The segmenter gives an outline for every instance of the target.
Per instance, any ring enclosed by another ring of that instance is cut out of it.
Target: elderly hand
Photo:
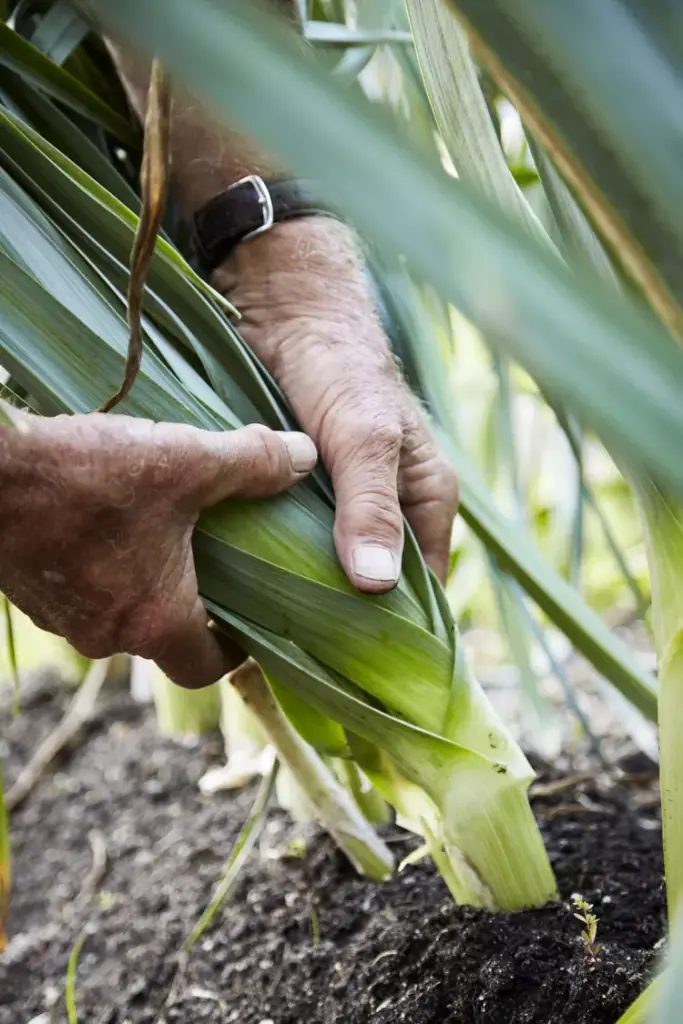
[[[445,580],[457,491],[455,474],[439,453],[417,403],[400,376],[375,312],[351,230],[327,217],[309,217],[284,223],[240,245],[214,274],[212,283],[230,297],[242,314],[241,333],[280,384],[307,434],[272,432],[256,425],[228,434],[206,433],[193,428],[96,414],[47,420],[15,413],[19,430],[0,426],[0,528],[3,538],[0,588],[40,626],[67,637],[80,652],[95,658],[122,651],[154,659],[176,683],[198,687],[216,680],[243,658],[212,633],[198,594],[190,538],[201,509],[227,497],[266,497],[297,483],[315,465],[317,445],[332,479],[337,501],[335,541],[339,557],[351,581],[362,590],[379,593],[393,588],[401,572],[404,512],[431,567]],[[174,94],[171,143],[176,191],[182,212],[189,217],[207,200],[248,172],[268,176],[274,168],[255,151],[252,142],[216,123],[190,96]],[[147,89],[148,66],[109,43],[133,104],[142,113]]]
[[[367,282],[351,233],[344,225],[322,216],[281,223],[269,232],[240,245],[214,275],[213,284],[228,295],[243,316],[238,329],[278,381],[304,429],[314,441],[331,476],[336,497],[335,543],[340,560],[352,583],[366,592],[383,592],[394,586],[400,574],[404,513],[429,564],[443,581],[447,571],[452,524],[459,495],[454,471],[438,450],[417,402],[400,375],[372,305]]]
[[[394,586],[400,573],[403,540],[402,511],[411,525],[427,561],[443,581],[447,570],[451,529],[458,499],[456,475],[439,452],[417,402],[400,375],[376,315],[353,233],[344,225],[327,217],[317,216],[276,224],[272,229],[237,246],[227,261],[213,273],[212,284],[228,296],[243,316],[238,329],[278,381],[304,429],[317,445],[334,486],[337,504],[335,539],[338,555],[351,581],[365,592],[383,592]],[[170,140],[176,196],[181,212],[189,219],[204,204],[247,173],[267,178],[284,174],[277,161],[259,152],[253,141],[217,121],[196,100],[179,89],[174,93]],[[146,100],[149,67],[112,41],[108,43],[135,109],[142,115]],[[278,0],[277,9],[297,20],[294,0]]]
[[[244,655],[213,633],[198,594],[191,544],[192,531],[201,510],[227,497],[258,498],[276,494],[301,480],[317,461],[314,445],[303,433],[274,432],[262,426],[251,426],[229,433],[206,432],[187,426],[151,422],[122,416],[93,414],[44,419],[11,410],[16,427],[0,426],[0,533],[3,537],[0,589],[41,627],[65,637],[84,655],[98,659],[121,651],[154,659],[173,681],[197,688],[215,681],[242,661]]]

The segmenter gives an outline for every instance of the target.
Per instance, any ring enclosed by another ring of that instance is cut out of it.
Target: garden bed
[[[0,1024],[26,1024],[43,1012],[56,1022],[65,1018],[63,992],[69,954],[82,928],[88,930],[77,973],[79,1024],[141,1024],[164,1018],[168,1024],[399,1024],[613,1024],[642,988],[657,962],[656,945],[664,930],[661,839],[653,780],[645,773],[616,782],[602,775],[533,800],[565,902],[543,910],[496,916],[455,907],[433,867],[422,861],[382,886],[361,881],[325,837],[310,831],[305,844],[290,841],[301,833],[274,811],[259,853],[251,858],[232,901],[224,907],[216,924],[198,941],[184,975],[177,976],[178,949],[206,903],[231,844],[250,807],[255,789],[204,798],[196,785],[206,768],[221,761],[221,741],[215,736],[182,747],[158,736],[152,710],[135,705],[126,694],[108,695],[97,718],[13,816],[15,888],[9,922],[10,946],[0,962]],[[11,783],[41,737],[55,725],[68,698],[48,681],[34,689],[23,715],[14,719],[2,707],[6,783]],[[577,890],[595,906],[601,950],[594,960],[585,952],[568,900]],[[399,858],[415,846],[415,840],[396,829],[387,830]]]

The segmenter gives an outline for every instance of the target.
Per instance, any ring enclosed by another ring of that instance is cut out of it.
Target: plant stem
[[[277,704],[259,667],[251,659],[232,674],[230,680],[260,722],[281,759],[310,801],[318,823],[329,833],[357,870],[362,874],[377,880],[385,879],[393,872],[394,858],[387,846],[381,841],[359,809],[350,793],[341,785],[316,751],[300,737]]]
[[[660,665],[659,728],[661,805],[668,916],[671,929],[680,917],[679,910],[683,909],[683,743],[681,739],[681,723],[683,716],[683,632],[679,632],[675,637]]]
[[[68,1024],[78,1024],[78,1016],[76,1000],[76,976],[78,961],[86,938],[86,934],[84,930],[78,937],[71,951],[68,962],[67,968],[65,990],[65,1002],[68,1020]]]
[[[263,777],[251,811],[237,838],[223,869],[220,880],[209,903],[190,933],[184,945],[184,950],[187,954],[214,919],[224,901],[233,889],[241,870],[262,833],[266,820],[266,814],[275,785],[280,764],[275,761],[269,774]]]
[[[446,815],[445,824],[447,854],[457,866],[458,856],[474,869],[481,882],[461,901],[486,907],[488,901],[481,887],[483,882],[497,908],[506,911],[544,905],[558,897],[554,876],[529,802],[525,786],[512,783],[500,787],[489,796],[484,795],[482,805],[466,818]],[[460,879],[462,885],[467,885],[466,877]]]
[[[154,668],[153,690],[159,728],[162,733],[169,735],[193,734],[198,735],[219,727],[221,712],[221,698],[218,683],[199,690],[188,690],[178,686]]]
[[[12,611],[12,607],[8,599],[3,594],[0,598],[4,606],[5,632],[6,636],[8,659],[11,671],[14,696],[12,710],[14,715],[20,713],[20,679]]]
[[[631,483],[636,493],[644,526],[652,596],[652,619],[659,670],[658,724],[659,728],[661,805],[667,898],[670,930],[678,927],[683,909],[683,746],[681,742],[680,725],[683,714],[683,603],[680,598],[680,568],[683,563],[683,506],[679,500],[665,496],[653,482],[633,479]]]
[[[388,824],[391,820],[391,811],[389,805],[374,786],[363,775],[357,764],[353,761],[343,758],[332,758],[332,766],[336,775],[351,793],[359,809],[367,820],[373,824],[379,825]]]

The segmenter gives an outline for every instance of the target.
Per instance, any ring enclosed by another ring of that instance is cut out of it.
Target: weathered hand
[[[238,246],[211,279],[215,287],[229,296],[241,313],[240,331],[280,384],[306,433],[316,442],[333,482],[337,501],[335,539],[338,555],[351,581],[364,591],[384,592],[396,584],[400,568],[403,539],[401,510],[412,525],[426,560],[443,580],[447,570],[451,528],[457,505],[457,481],[450,466],[439,453],[417,403],[400,376],[375,313],[362,264],[352,233],[343,224],[324,217],[309,217],[284,222]],[[206,202],[246,174],[258,174],[268,179],[287,173],[273,158],[259,152],[253,142],[217,121],[194,99],[176,90],[171,125],[171,148],[176,194],[182,213],[189,218]],[[136,110],[143,112],[149,71],[111,42],[110,46]],[[281,0],[277,6],[295,16],[294,0]]]
[[[177,684],[201,687],[221,677],[243,659],[243,654],[226,646],[209,627],[206,612],[199,598],[191,545],[192,530],[202,509],[232,496],[255,498],[276,494],[301,480],[317,461],[314,445],[303,433],[277,433],[260,426],[251,426],[229,433],[211,433],[176,424],[159,424],[122,416],[93,414],[45,419],[11,411],[17,428],[0,427],[0,536],[0,589],[41,627],[66,637],[82,654],[98,659],[121,651],[153,659]]]
[[[364,591],[381,592],[392,588],[399,576],[403,540],[402,511],[412,526],[425,558],[442,580],[446,577],[452,524],[458,501],[457,479],[450,465],[443,457],[425,423],[419,405],[401,377],[372,305],[369,289],[348,228],[329,219],[317,217],[282,223],[271,231],[240,246],[214,276],[213,284],[230,296],[242,315],[239,330],[277,379],[308,435],[314,440],[331,475],[337,500],[335,539],[338,555],[351,581]]]

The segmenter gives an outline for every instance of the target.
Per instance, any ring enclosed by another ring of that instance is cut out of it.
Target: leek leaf
[[[138,134],[128,122],[97,95],[70,73],[48,58],[36,47],[0,21],[0,62],[40,88],[49,95],[59,100],[76,112],[95,122],[112,133],[119,141],[137,144]]]
[[[614,255],[643,290],[651,304],[676,335],[681,335],[681,302],[683,298],[683,185],[680,174],[680,157],[683,138],[680,115],[683,104],[683,80],[680,75],[680,47],[672,53],[671,41],[681,37],[683,17],[677,5],[657,3],[635,4],[629,0],[578,0],[570,5],[558,0],[497,0],[483,5],[476,0],[452,0],[467,22],[476,43],[501,84],[581,200]]]

